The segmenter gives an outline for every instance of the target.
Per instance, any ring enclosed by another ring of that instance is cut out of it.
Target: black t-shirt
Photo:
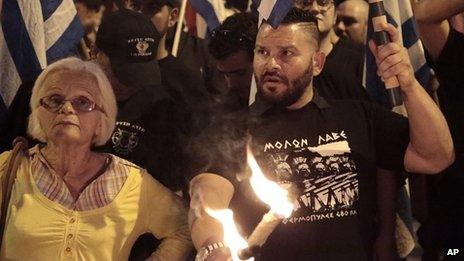
[[[395,171],[403,170],[403,161],[409,138],[408,122],[405,118],[368,102],[352,101],[333,101],[329,103],[319,96],[315,96],[314,100],[303,108],[296,111],[288,111],[277,108],[271,108],[255,119],[250,120],[248,130],[251,137],[252,150],[262,170],[268,177],[294,190],[295,210],[291,217],[283,221],[271,235],[262,249],[261,260],[371,260],[373,244],[377,234],[376,228],[377,202],[376,166]],[[227,178],[235,185],[235,193],[230,206],[234,212],[236,220],[244,234],[249,235],[267,209],[254,196],[247,181],[239,181],[228,173]],[[235,156],[237,160],[244,160],[243,152]]]
[[[464,153],[464,68],[464,35],[456,30],[451,29],[448,39],[438,59],[435,64],[435,71],[441,87],[438,90],[438,94],[440,102],[440,106],[448,122],[455,146],[456,151],[459,153]]]
[[[330,100],[333,99],[341,99],[370,100],[369,96],[362,85],[363,65],[363,46],[358,45],[347,39],[342,37],[333,47],[332,51],[327,55],[325,64],[321,74],[314,78],[314,86],[322,97]]]
[[[181,189],[184,184],[183,170],[182,151],[179,141],[179,128],[180,124],[179,115],[175,104],[168,94],[164,93],[163,87],[159,86],[150,86],[144,88],[127,100],[123,102],[118,102],[118,112],[115,129],[107,144],[98,150],[114,154],[132,162],[144,168],[156,179],[167,187],[173,190]]]
[[[464,246],[464,228],[461,223],[464,218],[464,194],[461,189],[464,185],[464,139],[464,35],[461,33],[451,28],[447,41],[440,55],[433,65],[440,85],[438,93],[441,109],[448,123],[452,135],[456,153],[456,161],[439,175],[428,178],[428,209],[429,217],[423,225],[418,233],[419,239],[421,244],[426,247],[431,244],[438,249],[448,249],[450,245],[460,246]]]

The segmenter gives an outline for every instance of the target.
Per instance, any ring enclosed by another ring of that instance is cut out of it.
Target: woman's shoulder
[[[139,180],[135,184],[143,183],[151,189],[159,189],[159,187],[164,187],[162,184],[150,175],[146,169],[118,156],[111,154],[107,154],[111,157],[112,163],[112,167],[110,168],[114,171],[126,172],[127,177],[132,176],[131,180]]]
[[[140,175],[147,171],[143,168],[130,161],[120,157],[113,154],[112,154],[107,153],[108,156],[111,161],[112,166],[113,165],[112,169],[115,171],[126,171],[130,173],[134,172],[140,174]]]

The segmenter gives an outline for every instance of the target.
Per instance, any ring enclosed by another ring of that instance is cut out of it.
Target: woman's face
[[[102,111],[98,109],[102,106],[96,79],[90,74],[73,71],[57,71],[48,75],[44,83],[43,89],[40,93],[41,104],[37,110],[39,123],[45,134],[47,141],[57,144],[72,144],[81,145],[86,144],[91,145],[93,139],[100,127]],[[81,110],[85,108],[93,107],[87,105],[95,103],[97,107],[92,110]]]

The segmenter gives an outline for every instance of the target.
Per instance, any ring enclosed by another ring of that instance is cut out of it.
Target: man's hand
[[[391,41],[390,43],[380,46],[376,45],[373,40],[369,40],[369,47],[375,58],[378,69],[377,73],[385,83],[386,78],[397,77],[398,81],[403,92],[408,92],[413,86],[417,84],[412,66],[406,49],[401,44],[398,30],[391,24],[383,23],[385,24],[381,24],[381,28],[389,34]]]

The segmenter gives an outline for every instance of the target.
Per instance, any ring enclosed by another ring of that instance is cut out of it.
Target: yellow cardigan
[[[101,208],[87,211],[74,211],[48,199],[39,191],[32,177],[29,160],[23,160],[17,174],[11,197],[3,240],[0,253],[0,260],[128,260],[131,248],[138,236],[146,232],[150,232],[159,239],[164,239],[152,256],[157,260],[185,260],[192,247],[188,226],[186,209],[180,198],[155,180],[142,169],[114,156],[113,164],[124,164],[130,167],[130,174],[119,193],[111,203]],[[3,175],[6,160],[11,152],[0,153],[0,176]]]

